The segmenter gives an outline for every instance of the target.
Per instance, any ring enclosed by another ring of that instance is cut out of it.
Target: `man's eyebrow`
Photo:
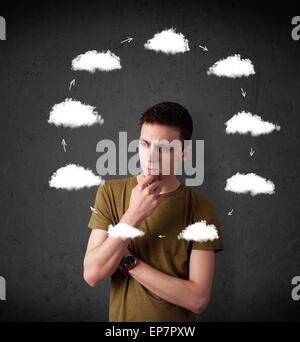
[[[163,144],[158,144],[158,146],[169,147],[169,145]],[[141,138],[139,139],[142,140],[149,144],[149,141],[145,140],[147,139]]]

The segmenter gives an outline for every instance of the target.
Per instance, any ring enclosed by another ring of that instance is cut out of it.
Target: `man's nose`
[[[148,161],[150,166],[152,164],[150,163],[158,162],[159,160],[159,149],[157,147],[153,146],[152,145],[149,149],[148,154]]]

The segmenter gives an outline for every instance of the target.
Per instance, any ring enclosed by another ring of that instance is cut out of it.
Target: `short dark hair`
[[[168,126],[176,127],[179,129],[182,142],[182,144],[184,140],[190,140],[193,132],[193,121],[191,116],[187,109],[181,105],[177,103],[173,102],[163,102],[153,106],[149,108],[141,115],[140,122],[140,130],[144,123],[155,123]]]

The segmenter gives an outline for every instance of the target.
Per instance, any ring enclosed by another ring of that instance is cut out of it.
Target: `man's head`
[[[184,107],[177,103],[173,102],[164,102],[155,105],[146,110],[142,115],[140,119],[140,127],[139,156],[142,169],[144,174],[149,174],[174,175],[174,171],[177,169],[178,163],[186,159],[190,151],[190,146],[184,146],[184,140],[190,140],[193,132],[193,122],[189,113]],[[149,167],[156,170],[148,170]],[[169,165],[166,170],[165,165]]]

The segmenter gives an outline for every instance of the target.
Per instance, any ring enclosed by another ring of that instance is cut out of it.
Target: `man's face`
[[[180,139],[180,133],[179,129],[154,123],[145,123],[142,125],[139,142],[139,155],[141,167],[144,175],[150,174],[155,175],[174,175],[174,171],[176,170],[178,165],[182,160],[182,143]]]

